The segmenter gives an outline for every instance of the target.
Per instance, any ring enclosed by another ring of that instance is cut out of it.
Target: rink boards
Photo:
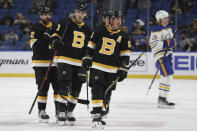
[[[20,52],[6,51],[2,51],[4,52],[0,52],[0,77],[34,77],[34,71],[33,71],[31,63],[32,53],[31,51]],[[179,53],[174,53],[173,56],[173,66],[175,73],[174,78],[177,79],[197,79],[197,52],[193,53],[189,52],[185,53],[186,52],[181,52]],[[149,52],[148,52],[144,55],[143,55],[141,59],[130,69],[128,74],[128,78],[152,78],[156,71],[154,59],[151,53]],[[143,52],[132,52],[131,55],[131,63]],[[159,78],[159,75],[156,77]]]

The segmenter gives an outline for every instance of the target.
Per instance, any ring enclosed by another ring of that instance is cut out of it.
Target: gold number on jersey
[[[74,36],[72,46],[78,48],[82,48],[84,45],[85,36],[83,32],[74,31]]]
[[[116,46],[116,42],[112,39],[103,37],[103,41],[101,49],[100,49],[99,53],[107,55],[112,55],[114,52],[114,47]]]
[[[30,37],[30,38],[34,38],[35,32],[31,32]]]

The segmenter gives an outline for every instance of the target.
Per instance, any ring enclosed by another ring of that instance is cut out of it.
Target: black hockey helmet
[[[109,10],[107,10],[103,12],[103,16],[104,18],[107,17],[111,17],[113,14],[113,12]]]
[[[52,12],[49,7],[45,6],[42,6],[41,8],[40,6],[38,12],[40,16],[41,15],[48,13],[51,13],[52,15]]]
[[[124,19],[124,16],[122,12],[118,11],[114,11],[113,13],[112,11],[112,17],[111,15],[112,19],[116,18],[120,18]]]
[[[78,2],[75,8],[75,10],[78,10],[87,12],[88,10],[87,4],[79,2],[79,4]]]

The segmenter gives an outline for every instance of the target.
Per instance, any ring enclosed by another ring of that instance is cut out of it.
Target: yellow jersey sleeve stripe
[[[52,61],[50,60],[33,60],[32,63],[50,63]]]

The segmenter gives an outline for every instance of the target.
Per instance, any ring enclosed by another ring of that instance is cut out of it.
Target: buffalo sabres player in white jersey
[[[167,98],[169,92],[171,88],[171,83],[173,76],[174,73],[172,65],[172,51],[176,44],[176,42],[173,38],[173,33],[171,27],[168,26],[169,22],[169,13],[163,10],[159,10],[155,15],[157,22],[158,25],[153,28],[151,32],[150,41],[150,45],[152,53],[155,59],[156,64],[156,68],[158,68],[161,63],[160,69],[160,73],[162,76],[160,80],[159,87],[158,107],[159,108],[165,109],[166,108],[174,108],[175,104],[171,102],[168,101]],[[164,55],[167,49],[167,53],[165,57],[164,56]]]

